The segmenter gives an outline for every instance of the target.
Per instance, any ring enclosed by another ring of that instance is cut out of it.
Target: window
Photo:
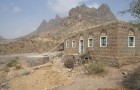
[[[93,47],[93,40],[94,39],[90,38],[88,40],[88,47]]]
[[[67,38],[66,42],[66,46],[68,49],[69,45],[69,40]]]
[[[72,40],[72,47],[75,48],[76,46],[76,41],[74,40]]]
[[[107,36],[101,36],[100,39],[100,47],[107,47]]]
[[[100,47],[107,47],[107,31],[103,29],[101,33],[100,40]]]
[[[135,37],[134,30],[131,28],[130,27],[128,34],[128,47],[135,47]]]
[[[128,36],[128,47],[135,47],[135,36]]]
[[[93,37],[90,33],[88,40],[88,47],[93,47]]]

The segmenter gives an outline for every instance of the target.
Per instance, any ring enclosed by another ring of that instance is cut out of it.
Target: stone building
[[[104,24],[91,27],[78,31],[72,35],[68,37],[65,41],[64,46],[64,51],[65,55],[79,55],[87,53],[89,50],[93,52],[93,58],[95,59],[106,60],[110,61],[110,60],[119,62],[128,63],[132,62],[136,62],[140,60],[140,31],[136,28],[129,24],[129,23],[121,21],[112,21],[114,22],[109,22]]]

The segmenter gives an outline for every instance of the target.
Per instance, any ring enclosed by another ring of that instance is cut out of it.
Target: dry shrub
[[[65,56],[64,62],[64,66],[67,68],[73,68],[75,63],[75,61],[74,56],[67,56],[66,58]]]
[[[100,62],[95,62],[90,64],[88,64],[90,65],[84,68],[87,70],[88,74],[103,74],[105,72],[105,68],[103,64]]]
[[[16,66],[18,63],[18,61],[16,60],[12,60],[8,62],[6,66],[9,67],[16,67]]]
[[[18,64],[14,67],[17,69],[21,69],[22,68],[21,64]]]
[[[6,65],[4,69],[6,70],[7,68],[7,70],[12,67],[15,67],[17,69],[21,69],[22,68],[21,64],[18,64],[20,63],[16,60],[13,60],[9,61]]]

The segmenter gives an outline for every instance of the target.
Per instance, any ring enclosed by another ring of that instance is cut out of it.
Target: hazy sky
[[[16,38],[16,37],[25,35],[32,32],[32,31],[36,30],[36,29],[42,21],[44,19],[48,20],[55,17],[56,14],[59,14],[60,16],[64,16],[68,15],[68,11],[72,8],[78,5],[80,5],[84,3],[88,6],[97,8],[103,3],[107,3],[110,7],[112,11],[116,16],[118,19],[123,20],[129,20],[133,19],[129,14],[122,16],[118,14],[118,11],[122,10],[128,7],[130,2],[133,0],[0,0],[0,36],[11,39],[12,38]]]

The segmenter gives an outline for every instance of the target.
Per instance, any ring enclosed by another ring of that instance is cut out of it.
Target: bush
[[[22,68],[21,64],[17,64],[15,67],[17,68],[15,69],[21,69]]]
[[[131,75],[129,76],[122,81],[122,85],[126,88],[132,90],[140,90],[140,67],[138,68],[137,68],[135,72],[133,74],[129,74]]]
[[[12,60],[7,63],[6,68],[11,67],[15,67],[17,69],[21,69],[22,68],[21,64],[18,64],[20,63],[16,60]]]
[[[66,58],[65,56],[64,65],[67,69],[68,68],[73,68],[75,63],[74,56],[67,56]]]
[[[104,65],[98,62],[93,62],[95,63],[88,64],[90,65],[85,68],[89,74],[100,74],[105,72],[105,70]]]
[[[12,60],[8,62],[6,66],[11,67],[16,67],[17,63],[18,64],[17,60]]]

